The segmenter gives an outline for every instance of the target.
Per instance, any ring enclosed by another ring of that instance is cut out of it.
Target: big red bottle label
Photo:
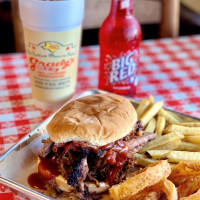
[[[138,82],[137,76],[138,74],[139,51],[139,49],[134,49],[136,50],[125,52],[127,53],[122,53],[118,56],[112,55],[107,54],[105,57],[104,68],[104,85],[107,90],[114,91],[133,91],[133,93]]]

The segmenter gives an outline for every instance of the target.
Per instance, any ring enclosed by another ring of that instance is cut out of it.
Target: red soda
[[[99,84],[99,88],[105,90],[125,96],[133,97],[135,94],[138,81],[138,76],[139,52],[141,37],[141,29],[139,24],[133,15],[133,5],[132,0],[112,0],[110,13],[103,23],[100,29],[99,33],[100,55],[100,65]]]

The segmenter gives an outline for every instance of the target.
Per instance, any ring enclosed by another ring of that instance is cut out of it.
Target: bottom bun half
[[[110,186],[104,182],[99,182],[99,187],[97,187],[94,183],[90,182],[85,182],[85,183],[88,188],[90,194],[96,193],[97,194],[102,193],[106,191],[110,188]],[[62,176],[60,175],[55,178],[55,179],[57,186],[60,190],[66,192],[70,192],[74,190],[74,188],[67,184],[67,180],[63,178],[65,177]]]

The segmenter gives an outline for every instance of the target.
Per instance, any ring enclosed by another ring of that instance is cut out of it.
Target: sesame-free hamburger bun
[[[127,135],[132,129],[137,120],[137,115],[135,110],[130,101],[123,97],[115,94],[108,93],[106,94],[99,94],[87,96],[78,99],[64,106],[61,110],[57,112],[53,118],[47,126],[47,130],[51,140],[55,143],[65,143],[70,141],[85,142],[92,145],[98,146],[102,146],[120,139]]]

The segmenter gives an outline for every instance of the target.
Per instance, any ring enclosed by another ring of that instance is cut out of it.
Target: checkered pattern
[[[191,36],[189,37],[184,37],[176,39],[171,39],[155,40],[147,41],[142,44],[141,60],[140,69],[140,84],[138,90],[137,97],[141,98],[146,97],[146,95],[152,94],[156,100],[165,100],[165,106],[178,111],[193,115],[199,117],[200,115],[200,71],[200,36]]]
[[[183,37],[176,39],[163,39],[146,41],[142,43],[141,48],[140,70],[139,83],[136,98],[139,99],[148,97],[150,94],[154,96],[156,100],[165,100],[165,106],[181,112],[190,114],[199,117],[200,109],[200,35],[196,36]],[[51,113],[37,108],[33,104],[31,96],[30,82],[28,74],[25,54],[9,54],[0,56],[0,153],[2,153],[45,119]],[[99,56],[99,46],[89,46],[81,49],[80,56],[77,91],[88,89],[97,88],[98,82]],[[0,200],[24,200],[26,199],[10,191],[7,187],[0,185]]]

